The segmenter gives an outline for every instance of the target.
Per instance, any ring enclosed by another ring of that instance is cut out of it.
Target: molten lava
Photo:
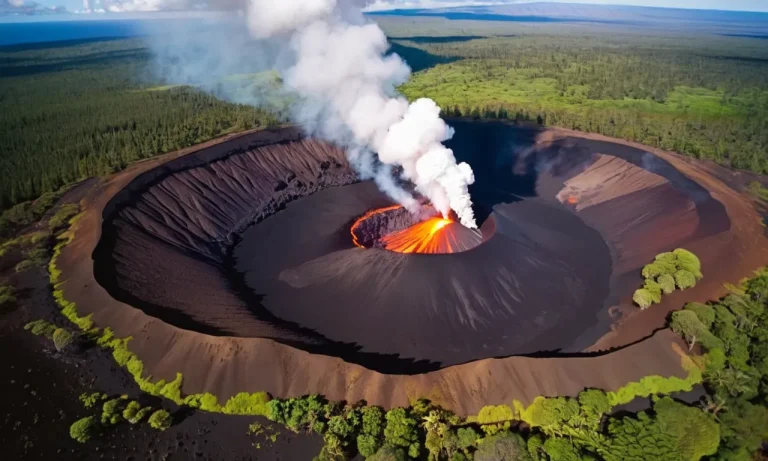
[[[482,237],[479,231],[467,228],[455,221],[439,216],[434,216],[422,221],[416,221],[416,217],[407,212],[400,206],[391,206],[370,211],[355,221],[350,230],[354,244],[361,248],[383,248],[394,252],[405,253],[430,253],[435,254],[456,253],[469,250],[482,243]]]
[[[401,253],[452,253],[455,240],[447,228],[453,221],[439,217],[434,217],[424,221],[420,222],[403,230],[383,236],[381,240],[385,248],[389,250]]]

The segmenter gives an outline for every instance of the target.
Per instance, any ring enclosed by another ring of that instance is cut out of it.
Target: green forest
[[[73,182],[119,170],[131,162],[192,145],[230,132],[277,124],[277,117],[257,108],[227,103],[211,95],[188,87],[167,86],[148,78],[149,53],[141,39],[93,42],[49,48],[0,48],[0,149],[0,209],[34,198]]]
[[[763,40],[732,37],[700,36],[663,36],[651,31],[648,35],[590,32],[580,29],[559,33],[543,27],[537,33],[527,29],[519,35],[485,38],[397,38],[396,45],[422,50],[422,54],[410,53],[409,64],[419,71],[400,90],[410,98],[429,97],[437,101],[447,116],[518,120],[602,134],[625,139],[760,173],[768,173],[768,48]],[[483,33],[480,28],[460,31],[464,33]]]
[[[396,52],[402,55],[416,72],[400,91],[411,99],[426,96],[437,100],[447,116],[520,120],[614,136],[761,173],[768,173],[768,51],[763,40],[733,37],[625,33],[619,30],[520,25],[473,22],[454,29],[435,30],[429,23],[382,20]],[[198,143],[229,132],[277,124],[282,117],[267,110],[229,103],[196,89],[154,80],[149,70],[151,55],[141,38],[77,43],[53,47],[0,47],[0,135],[5,142],[0,147],[0,210],[85,178],[120,170],[130,162]],[[237,79],[264,77],[240,75]],[[483,34],[507,34],[487,37]]]

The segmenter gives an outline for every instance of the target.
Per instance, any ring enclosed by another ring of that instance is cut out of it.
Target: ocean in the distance
[[[85,20],[38,22],[22,22],[0,23],[0,46],[48,42],[95,39],[102,38],[122,38],[139,36],[147,33],[146,21],[140,20],[108,20]]]

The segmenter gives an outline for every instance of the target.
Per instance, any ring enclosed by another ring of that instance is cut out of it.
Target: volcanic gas
[[[443,218],[432,207],[423,207],[421,213],[414,215],[401,206],[389,206],[369,211],[353,223],[350,230],[354,244],[361,248],[380,248],[399,253],[415,253],[438,254],[458,253],[477,247],[484,239],[479,231],[467,228],[451,218]]]

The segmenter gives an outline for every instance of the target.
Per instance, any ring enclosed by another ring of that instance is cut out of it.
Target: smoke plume
[[[250,35],[256,39],[256,48],[241,41],[237,27],[231,27],[227,35],[218,37],[212,33],[174,34],[171,47],[166,43],[154,50],[170,82],[192,84],[213,90],[218,95],[237,102],[269,107],[269,95],[275,88],[232,88],[232,79],[228,79],[228,85],[212,84],[219,75],[276,70],[283,79],[279,89],[290,99],[289,116],[313,136],[322,138],[346,149],[351,163],[363,179],[374,179],[380,189],[414,213],[419,211],[419,202],[402,184],[395,174],[412,183],[416,191],[425,197],[447,218],[452,209],[464,226],[476,228],[468,186],[474,182],[473,172],[467,163],[457,164],[453,152],[441,143],[452,137],[453,131],[439,116],[440,108],[431,99],[421,99],[411,104],[396,92],[396,87],[409,79],[410,68],[398,55],[387,54],[389,45],[382,30],[362,15],[366,0],[248,0],[244,18]],[[249,63],[249,69],[241,69],[245,62]]]

